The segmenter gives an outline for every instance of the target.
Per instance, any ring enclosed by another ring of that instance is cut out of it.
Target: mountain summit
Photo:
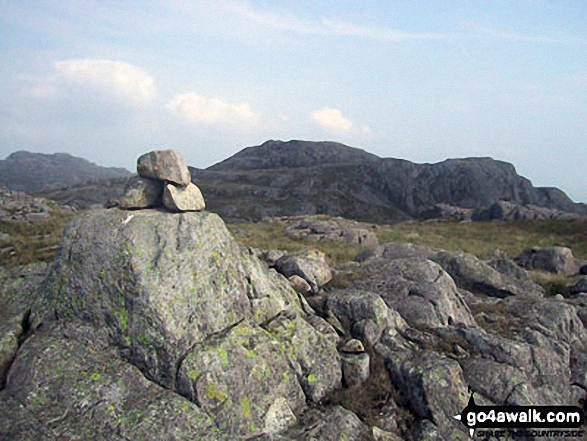
[[[205,170],[192,169],[192,175],[210,202],[210,209],[228,218],[254,220],[267,216],[325,214],[372,222],[386,222],[427,217],[438,211],[439,205],[452,210],[489,210],[493,204],[506,202],[515,208],[522,207],[534,216],[559,217],[563,215],[587,215],[587,205],[574,203],[564,192],[556,188],[534,187],[529,180],[519,175],[512,164],[490,158],[473,158],[451,159],[435,164],[418,164],[404,160],[379,157],[359,149],[332,142],[295,141],[268,141],[259,146],[246,148],[229,158]]]

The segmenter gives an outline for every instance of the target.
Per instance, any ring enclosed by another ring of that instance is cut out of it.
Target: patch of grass
[[[12,249],[0,254],[0,264],[9,267],[37,262],[48,262],[53,259],[65,225],[74,215],[74,213],[61,209],[55,204],[51,206],[52,213],[49,219],[38,222],[20,222],[6,221],[0,222],[0,231],[9,234],[12,238],[7,242],[2,244],[1,248],[6,248],[11,247]]]
[[[565,297],[569,295],[569,278],[563,275],[550,273],[541,271],[532,271],[530,274],[532,280],[542,286],[545,290],[545,294],[548,296],[554,296],[561,293]]]
[[[571,248],[575,257],[587,260],[587,220],[551,220],[547,221],[482,222],[467,223],[446,221],[422,221],[406,222],[389,225],[379,225],[372,230],[377,234],[380,243],[397,242],[407,242],[452,251],[460,251],[470,253],[482,259],[488,259],[499,249],[511,258],[516,256],[526,248],[534,246],[562,246]],[[305,239],[295,240],[285,236],[287,225],[282,222],[257,222],[251,223],[228,224],[228,227],[241,245],[262,249],[279,249],[287,251],[295,251],[311,247],[319,249],[326,254],[330,264],[336,266],[349,261],[361,250],[361,246],[328,240],[314,241]],[[316,219],[329,219],[326,215]]]
[[[575,257],[587,260],[587,220],[547,220],[541,221],[493,222],[474,222],[470,223],[429,221],[417,222],[407,222],[391,225],[382,226],[376,230],[381,243],[392,242],[408,242],[453,251],[461,251],[473,254],[482,259],[490,258],[496,250],[504,251],[508,257],[514,257],[520,253],[526,248],[534,246],[562,246],[571,248]]]
[[[337,266],[341,264],[352,260],[357,253],[363,248],[359,245],[330,240],[313,241],[308,239],[296,240],[289,238],[285,233],[287,225],[281,222],[258,222],[252,223],[227,224],[227,226],[236,239],[239,244],[250,247],[264,250],[275,249],[293,252],[309,248],[315,248],[325,253],[327,260],[330,265]]]

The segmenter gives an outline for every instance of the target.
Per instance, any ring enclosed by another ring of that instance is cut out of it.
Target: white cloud
[[[166,106],[168,109],[193,123],[211,126],[222,126],[233,129],[243,129],[250,128],[256,125],[259,118],[256,112],[246,103],[228,103],[216,98],[208,98],[196,93],[177,94]]]
[[[362,128],[363,133],[368,134],[366,135],[371,135],[373,132],[371,127],[367,125],[363,125]]]
[[[88,59],[74,59],[56,62],[57,80],[69,86],[77,87],[88,92],[95,92],[111,94],[131,105],[144,105],[151,101],[156,95],[157,91],[152,77],[143,69],[126,62],[106,60]]]
[[[352,130],[353,126],[352,122],[343,116],[341,111],[337,109],[325,107],[325,108],[311,112],[311,118],[313,122],[328,130],[336,132],[348,132]]]
[[[228,0],[217,0],[219,4],[232,15],[236,14],[259,25],[281,31],[307,35],[324,35],[354,37],[388,41],[419,40],[443,40],[455,38],[457,34],[410,32],[387,28],[364,27],[353,23],[325,18],[314,21],[305,21],[291,15],[282,15],[260,11],[242,3]]]

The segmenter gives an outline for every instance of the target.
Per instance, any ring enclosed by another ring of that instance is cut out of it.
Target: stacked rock
[[[205,209],[205,203],[200,189],[191,182],[191,175],[184,160],[176,150],[162,150],[160,151],[153,151],[143,155],[137,161],[137,175],[131,177],[125,186],[124,193],[119,202],[120,208],[129,209],[152,208],[163,206],[169,210],[174,212],[195,211]]]

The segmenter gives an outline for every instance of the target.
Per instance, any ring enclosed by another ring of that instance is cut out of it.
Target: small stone
[[[288,279],[295,291],[301,294],[305,294],[311,291],[311,287],[307,281],[306,281],[301,277],[297,275],[293,275],[288,278]]]
[[[381,429],[376,426],[375,425],[372,429],[372,431],[373,437],[375,441],[401,441],[402,438],[390,432]]]
[[[162,198],[163,184],[159,181],[138,176],[132,176],[126,183],[123,195],[120,199],[119,206],[124,209],[146,208],[159,206],[162,202]]]
[[[164,185],[163,196],[163,203],[165,207],[171,211],[177,212],[196,211],[201,210],[205,208],[205,201],[199,188],[191,183],[184,188],[169,184]]]
[[[264,432],[270,434],[276,434],[285,430],[296,423],[297,419],[295,415],[284,397],[279,397],[270,406],[265,416],[265,423]]]
[[[341,355],[343,378],[344,382],[347,387],[352,387],[364,383],[369,378],[370,372],[370,358],[367,353],[351,354],[343,353]]]
[[[348,353],[361,353],[365,351],[364,345],[363,344],[360,340],[356,339],[351,339],[345,343],[341,348],[340,350],[343,352]]]
[[[184,187],[188,185],[191,181],[191,175],[184,160],[178,152],[174,150],[162,150],[160,151],[153,151],[143,155],[137,160],[137,171],[140,176],[147,178],[155,179],[163,181],[169,181]]]

